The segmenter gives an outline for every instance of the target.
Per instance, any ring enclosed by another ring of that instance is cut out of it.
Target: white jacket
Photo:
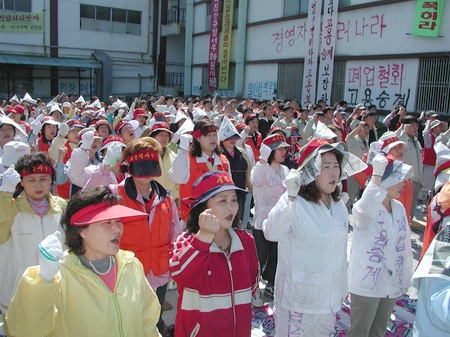
[[[255,205],[254,224],[254,228],[257,229],[262,230],[263,221],[266,219],[269,212],[275,205],[282,194],[286,191],[286,187],[283,186],[282,182],[286,177],[290,170],[284,165],[280,164],[280,177],[276,172],[268,163],[264,164],[257,162],[255,166],[252,169],[250,175],[250,181],[253,186],[253,193]]]
[[[370,182],[366,188],[360,200],[355,203],[353,209],[354,231],[348,271],[349,287],[349,292],[362,296],[378,298],[395,297],[402,295],[405,289],[411,285],[413,255],[411,248],[410,229],[405,210],[402,204],[395,199],[391,199],[392,215],[388,213],[382,203],[387,194],[387,190]]]
[[[66,205],[64,199],[48,194],[49,206],[47,214],[42,218],[35,213],[30,206],[24,193],[17,199],[12,198],[12,194],[7,192],[0,192],[0,209],[2,210],[0,214],[0,308],[5,314],[20,280],[27,267],[33,266],[39,264],[38,256],[39,258],[38,246],[42,240],[57,230],[62,234],[61,242],[65,241],[64,231],[60,224],[61,217]]]
[[[341,307],[342,302],[348,292],[347,287],[347,249],[348,215],[345,204],[341,201],[335,202],[331,200],[331,212],[320,200],[318,205],[308,201],[298,196],[292,203],[288,198],[285,192],[270,213],[263,225],[264,234],[267,240],[279,242],[278,249],[278,261],[275,285],[275,305],[302,313],[315,314],[327,314],[337,312]]]

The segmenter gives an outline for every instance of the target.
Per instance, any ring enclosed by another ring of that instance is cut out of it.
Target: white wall
[[[192,53],[193,51],[193,59],[192,59],[194,64],[198,64],[201,63],[206,64],[208,63],[209,43],[209,35],[204,35],[196,37],[193,40]]]
[[[271,19],[283,16],[283,8],[284,0],[248,0],[248,13],[247,17],[248,23],[252,23]]]
[[[194,6],[194,23],[193,32],[194,34],[199,33],[206,32],[204,31],[209,31],[209,26],[207,30],[206,27],[207,8],[207,4],[201,4],[203,5]]]
[[[278,64],[272,63],[274,64],[253,65],[249,65],[245,67],[244,81],[244,97],[258,98],[265,99],[271,99],[277,94],[273,91],[276,87],[278,68]]]
[[[198,67],[194,67],[196,68],[192,68],[192,86],[191,91],[192,95],[201,95],[202,77],[202,68]],[[187,94],[189,93],[188,90],[185,89],[185,93]]]
[[[85,30],[80,30],[80,2],[68,1],[59,1],[58,7],[59,13],[59,28],[58,37],[60,47],[63,47],[87,49],[86,53],[93,50],[109,52],[120,51],[127,51],[127,58],[140,58],[140,55],[133,55],[133,53],[139,54],[140,53],[147,54],[149,51],[149,40],[148,36],[149,28],[149,1],[130,0],[125,3],[122,1],[116,1],[98,0],[94,3],[86,1],[81,1],[81,3],[116,8],[120,8],[141,11],[141,35],[122,34]],[[64,50],[59,53],[69,53]]]
[[[339,13],[338,17],[336,49],[336,56],[350,56],[396,54],[402,54],[430,52],[444,52],[450,48],[450,34],[446,34],[450,29],[450,6],[445,6],[439,34],[444,38],[426,38],[409,35],[413,25],[415,9],[415,2],[409,1],[400,3]],[[247,60],[262,60],[304,57],[307,50],[306,45],[307,41],[304,34],[307,18],[249,27],[247,31],[247,51],[246,56]],[[283,39],[276,40],[282,33]],[[276,8],[272,8],[275,13]]]

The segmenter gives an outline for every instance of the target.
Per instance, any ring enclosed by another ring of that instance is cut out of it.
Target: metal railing
[[[176,23],[184,25],[186,24],[186,10],[185,8],[171,7],[166,13],[166,17],[164,21],[163,19],[163,24],[167,24]]]
[[[165,76],[165,86],[168,87],[175,87],[182,88],[184,85],[184,73],[166,73]]]

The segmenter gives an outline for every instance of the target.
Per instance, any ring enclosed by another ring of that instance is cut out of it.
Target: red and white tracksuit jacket
[[[190,232],[185,232],[177,238],[170,253],[170,270],[173,280],[177,282],[177,289],[179,294],[175,324],[175,337],[193,336],[200,337],[246,337],[251,335],[251,324],[252,318],[251,297],[258,285],[259,267],[255,245],[253,237],[244,231],[228,228],[232,241],[229,257],[214,243],[210,244],[197,239],[196,235]]]

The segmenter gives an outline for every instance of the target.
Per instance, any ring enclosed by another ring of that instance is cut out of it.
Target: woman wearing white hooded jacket
[[[341,307],[342,302],[347,294],[347,249],[348,217],[347,208],[339,196],[338,182],[365,168],[365,164],[355,156],[344,151],[342,143],[330,144],[322,138],[316,138],[309,142],[302,150],[299,160],[299,169],[290,171],[285,181],[287,192],[283,194],[278,202],[270,212],[268,218],[263,224],[264,234],[267,240],[278,242],[278,263],[276,275],[274,298],[274,309],[276,336],[327,336],[334,331],[335,314]]]
[[[412,267],[413,258],[410,241],[410,230],[405,209],[399,201],[395,200],[401,193],[404,183],[413,173],[412,167],[387,155],[379,153],[375,156],[371,163],[373,170],[371,178],[360,200],[353,205],[353,238],[348,271],[349,289],[351,296],[351,304],[350,327],[347,333],[347,337],[381,337],[385,335],[388,322],[397,299],[411,285]]]

